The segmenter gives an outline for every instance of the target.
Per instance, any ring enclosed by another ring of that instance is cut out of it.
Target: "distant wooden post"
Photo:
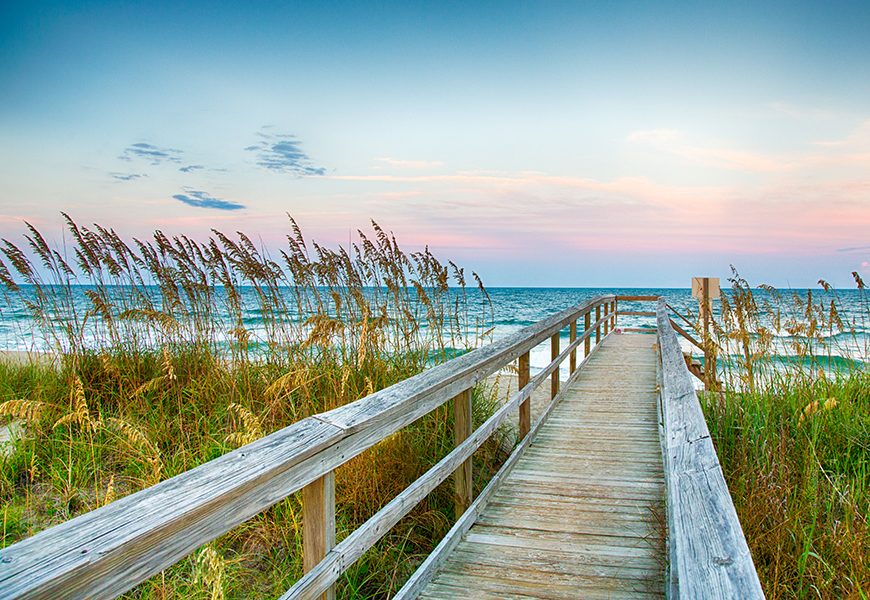
[[[591,324],[591,313],[587,311],[584,317],[584,333],[589,331]],[[588,356],[590,352],[591,343],[591,339],[588,335],[585,339],[584,350],[584,357]]]
[[[599,343],[601,335],[601,330],[600,325],[596,325],[595,342],[597,344]],[[596,324],[600,320],[601,316],[601,307],[599,304],[596,308]]]
[[[551,338],[551,362],[556,360],[559,356],[560,352],[560,332],[556,332]],[[558,393],[560,384],[559,368],[556,368],[551,375],[551,400],[555,398]]]
[[[472,434],[472,394],[470,388],[453,398],[454,410],[454,443],[456,447]],[[457,468],[454,474],[455,496],[455,518],[459,519],[472,503],[472,459],[470,458]]]
[[[522,440],[530,432],[530,398],[528,398],[520,404],[519,413],[519,439]],[[518,391],[524,388],[530,382],[530,356],[528,351],[519,357],[518,366]]]
[[[576,348],[571,351],[569,361],[569,374],[573,374],[576,369],[576,353],[577,355]],[[577,324],[576,320],[571,322],[569,330],[569,340],[571,344],[576,340],[577,336]]]
[[[608,333],[609,320],[608,316],[609,312],[609,303],[603,303],[603,315],[605,319],[603,326],[603,334],[605,337]]]
[[[306,574],[317,565],[335,545],[335,471],[331,471],[303,488],[303,569]],[[321,595],[319,600],[335,600],[335,590],[334,585]]]
[[[704,362],[704,377],[705,391],[718,390],[718,382],[716,378],[716,359],[715,348],[710,334],[709,327],[712,316],[712,300],[720,297],[719,278],[696,277],[692,278],[692,297],[699,298],[700,312],[703,330]]]
[[[617,304],[617,300],[613,299],[611,306],[611,313],[612,317],[611,324],[611,331],[615,330],[617,325],[618,310],[616,309],[618,308]]]

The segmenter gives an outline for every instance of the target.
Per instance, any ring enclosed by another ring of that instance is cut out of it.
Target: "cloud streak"
[[[137,174],[135,173],[131,174],[113,173],[109,173],[113,178],[119,181],[131,181],[148,176],[145,174]]]
[[[258,131],[257,135],[262,140],[244,149],[256,153],[255,163],[262,168],[272,172],[290,174],[298,177],[313,176],[320,176],[325,174],[325,168],[315,166],[308,155],[301,150],[301,143],[295,135],[281,134],[269,134]]]
[[[202,191],[185,189],[185,193],[173,195],[173,198],[188,205],[200,208],[207,208],[228,211],[244,209],[244,205],[234,202],[212,197],[207,193]]]
[[[181,167],[180,166],[179,171],[183,172],[188,173],[192,172],[196,170],[201,170],[205,168],[203,165],[188,165],[190,166]]]
[[[135,159],[148,161],[152,165],[156,166],[165,162],[180,162],[179,156],[183,151],[169,148],[162,148],[143,142],[132,144],[126,148],[119,157],[119,159],[131,162]]]

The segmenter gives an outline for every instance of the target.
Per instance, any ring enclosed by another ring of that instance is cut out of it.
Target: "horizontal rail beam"
[[[456,358],[343,407],[308,418],[189,471],[65,522],[0,551],[0,598],[114,598],[180,560],[200,546],[216,538],[332,470],[474,385],[602,304],[615,300],[613,295],[599,296],[549,317],[510,336]],[[577,339],[578,343],[592,335],[592,329]]]
[[[626,296],[616,295],[615,298],[617,302],[632,301],[656,301],[660,300],[658,296],[641,296],[643,295]]]
[[[617,314],[620,316],[644,316],[655,317],[657,313],[653,311],[627,311],[619,310]]]
[[[670,323],[676,332],[678,333],[693,344],[703,352],[704,350],[701,344],[683,329],[675,322],[670,318]]]
[[[670,564],[669,586],[672,598],[683,600],[722,599],[763,599],[764,595],[739,521],[731,498],[688,370],[667,310],[665,300],[660,299],[657,312],[661,361],[661,392],[664,429],[664,441]]]

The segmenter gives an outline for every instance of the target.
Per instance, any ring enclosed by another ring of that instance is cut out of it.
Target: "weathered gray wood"
[[[620,302],[637,301],[645,301],[658,302],[659,298],[658,296],[631,296],[617,295],[616,300]]]
[[[573,343],[577,338],[577,321],[575,320],[571,322],[569,329],[569,343]],[[573,373],[576,369],[576,349],[572,350],[569,361],[569,375]]]
[[[669,319],[670,323],[674,330],[701,350],[704,350],[703,346],[694,338],[676,323],[671,319]]]
[[[455,359],[349,405],[307,419],[195,469],[52,528],[0,551],[0,598],[114,598],[200,547],[342,464],[499,369],[613,296],[600,296],[547,318],[513,335]]]
[[[458,446],[472,434],[472,397],[471,390],[467,390],[453,399],[454,409],[454,445]],[[470,506],[472,499],[472,461],[470,457],[454,472],[454,498],[455,514],[457,518]]]
[[[647,316],[654,317],[658,314],[654,311],[632,311],[620,310],[617,315],[624,316]]]
[[[346,435],[340,429],[312,418],[308,418],[207,464],[54,527],[0,551],[0,598],[112,598],[173,564],[182,557],[248,519],[324,474],[321,455]]]
[[[591,315],[588,311],[584,316],[584,335],[586,335],[584,349],[584,355],[587,356],[589,355],[590,351],[591,340],[589,335],[591,330],[590,327]]]
[[[531,426],[531,399],[529,398],[522,402],[519,409],[518,424],[518,439],[522,439],[529,433]],[[527,352],[518,358],[518,389],[522,389],[530,382],[530,357],[529,352]]]
[[[579,452],[551,452],[554,422],[577,422],[577,426],[561,427],[566,445],[577,430],[592,433],[583,416],[591,406],[609,404],[611,398],[619,399],[585,368],[579,375],[587,374],[595,402],[591,404],[574,379],[562,386],[559,400],[542,428],[526,438],[532,443],[488,503],[463,541],[452,541],[459,551],[442,567],[421,598],[434,598],[446,583],[462,578],[463,584],[449,595],[456,598],[508,598],[511,589],[529,598],[661,597],[663,578],[659,560],[664,531],[647,518],[649,506],[660,506],[664,487],[654,401],[656,365],[653,340],[615,334],[595,347],[596,369],[610,369],[610,362],[596,352],[609,341],[620,344],[630,341],[645,363],[624,360],[618,368],[623,373],[638,373],[639,364],[643,364],[637,400],[653,416],[646,421],[646,435],[658,474],[651,477],[625,469],[639,460],[603,452],[613,446],[609,444],[584,467],[575,463],[584,461]],[[405,600],[414,596],[407,588],[420,589],[428,576],[426,566],[444,562],[437,549],[397,597]],[[595,463],[614,460],[620,465],[612,477],[601,477]],[[600,441],[608,439],[610,422],[621,412],[617,408],[612,414],[602,410],[599,422],[608,430],[601,432]],[[500,531],[495,541],[488,531]],[[605,526],[603,519],[615,519]],[[646,553],[637,552],[642,545]],[[614,496],[611,484],[618,490]]]
[[[551,337],[551,361],[555,361],[559,357],[560,351],[560,332],[558,332]],[[551,400],[555,398],[558,393],[560,380],[558,369],[553,372],[551,376]]]
[[[312,570],[326,555],[335,545],[335,472],[331,471],[303,488],[303,568],[306,573]],[[320,596],[319,600],[335,600],[335,586],[331,586]]]
[[[565,387],[543,412],[535,425],[517,446],[501,468],[462,517],[460,517],[445,537],[396,594],[392,600],[413,600],[428,583],[479,517],[493,496],[531,445],[549,417],[554,407],[563,399],[564,393],[580,374],[583,368],[593,357],[600,346],[596,344],[568,380]],[[569,354],[571,347],[576,348],[584,339],[578,339],[559,356],[563,357]],[[534,378],[541,381],[547,374],[546,370]],[[534,389],[534,381],[527,388]]]
[[[693,384],[669,318],[665,301],[660,299],[657,312],[661,361],[661,389],[665,438],[665,456],[672,578],[672,598],[689,599],[751,599],[764,597],[745,538],[725,482]]]
[[[601,330],[600,325],[597,325],[595,329],[595,342],[597,345],[600,341],[601,335]],[[601,306],[600,304],[595,307],[596,315],[596,322],[601,322]]]

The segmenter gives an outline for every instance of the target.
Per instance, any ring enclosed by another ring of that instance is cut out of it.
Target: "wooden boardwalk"
[[[664,479],[656,402],[656,336],[640,334],[616,334],[609,337],[584,368],[535,438],[454,552],[419,596],[425,598],[574,599],[664,598],[666,556],[665,541]]]

